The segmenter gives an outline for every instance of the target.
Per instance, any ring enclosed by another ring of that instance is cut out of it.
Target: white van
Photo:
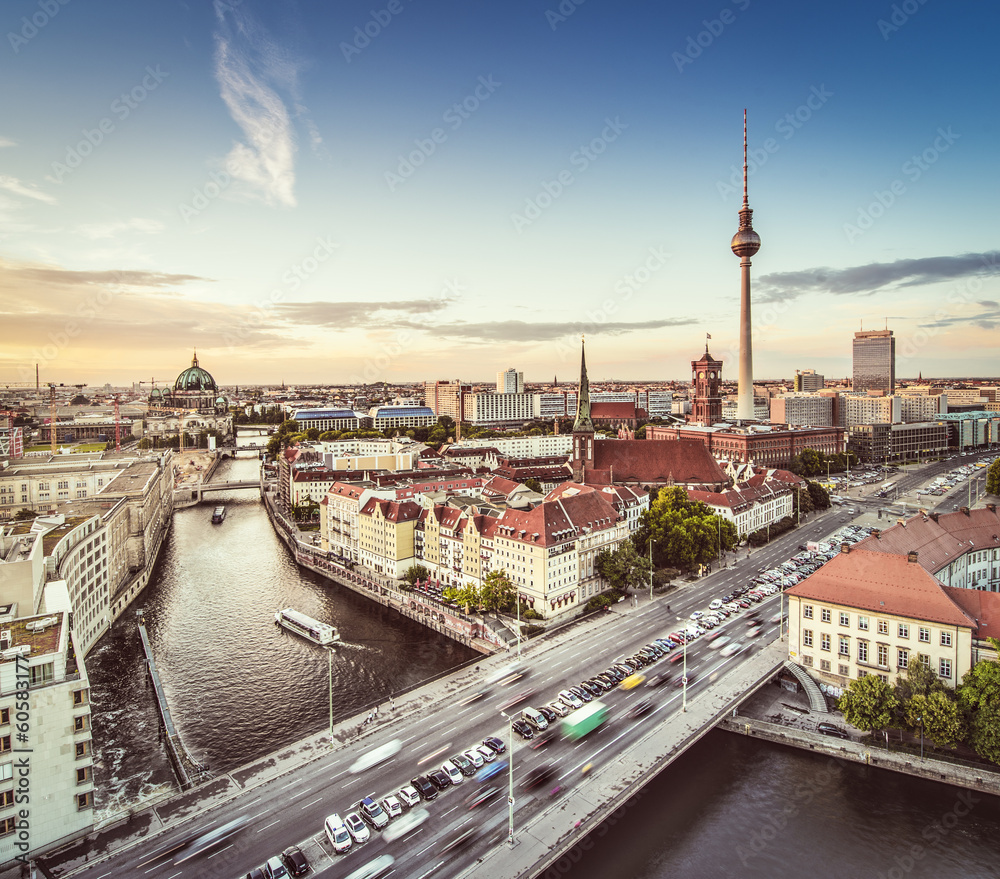
[[[521,715],[523,720],[528,721],[536,730],[543,731],[548,728],[548,722],[542,714],[534,708],[527,707],[522,710]]]

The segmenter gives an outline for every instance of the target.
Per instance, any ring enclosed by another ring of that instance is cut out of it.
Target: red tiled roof
[[[620,518],[613,506],[600,492],[591,490],[557,500],[544,502],[528,511],[506,509],[501,517],[491,522],[486,532],[490,537],[501,537],[535,545],[551,545],[573,540],[588,529],[592,532],[614,527]]]
[[[908,561],[907,556],[867,551],[855,547],[848,552],[841,552],[810,576],[787,591],[787,595],[870,611],[974,629],[974,622],[949,595],[937,580],[917,563]]]
[[[727,489],[721,492],[712,492],[693,489],[687,489],[688,496],[692,500],[701,502],[711,507],[728,507],[735,511],[740,511],[750,508],[753,504],[769,500],[779,495],[787,495],[792,490],[786,485],[771,486],[766,484],[753,484],[746,482],[735,488]]]
[[[482,490],[483,497],[509,497],[511,493],[520,487],[519,483],[510,480],[501,476],[493,476],[483,485]]]
[[[677,484],[723,484],[727,482],[727,478],[716,460],[702,442],[681,440],[651,442],[644,440],[598,440],[594,441],[594,470],[609,472],[611,482],[665,483],[671,478]]]
[[[873,535],[858,543],[856,547],[876,552],[906,555],[910,551],[917,551],[919,564],[927,571],[936,573],[969,551],[1000,548],[1000,517],[996,509],[981,508],[963,512],[946,513],[937,516],[937,522],[933,517],[919,514],[881,532],[877,538]]]
[[[962,608],[967,615],[977,622],[978,626],[976,636],[980,639],[984,640],[989,637],[1000,638],[1000,593],[993,593],[971,589],[943,586],[945,593]]]
[[[634,402],[594,402],[591,406],[591,415],[592,419],[600,420],[613,419],[622,419],[631,420],[637,417],[636,407]]]

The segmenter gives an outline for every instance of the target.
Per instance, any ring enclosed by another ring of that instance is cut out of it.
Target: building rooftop
[[[64,617],[63,613],[52,613],[22,618],[6,623],[0,624],[0,629],[11,632],[10,648],[29,646],[31,658],[56,652],[59,648]]]
[[[131,464],[121,473],[114,478],[103,490],[103,494],[132,494],[142,491],[159,469],[158,463],[139,461]]]

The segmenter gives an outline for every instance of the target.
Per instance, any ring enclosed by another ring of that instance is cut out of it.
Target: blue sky
[[[197,346],[202,363],[224,384],[487,378],[513,364],[531,381],[573,377],[583,331],[595,379],[684,379],[707,334],[734,379],[740,266],[729,248],[739,209],[743,108],[749,111],[750,201],[763,246],[753,261],[755,376],[767,379],[811,367],[832,377],[849,374],[852,331],[889,325],[897,335],[898,376],[994,375],[1000,277],[995,206],[998,200],[995,33],[1000,12],[981,4],[926,2],[688,2],[346,0],[342,2],[10,0],[1,11],[0,72],[0,383],[33,376],[36,361],[45,380],[123,383],[177,375]]]

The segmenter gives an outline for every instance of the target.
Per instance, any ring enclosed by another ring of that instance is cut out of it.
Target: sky
[[[631,0],[337,0],[7,0],[0,16],[0,384],[35,380],[98,384],[172,380],[190,361],[193,351],[221,385],[486,379],[513,365],[531,382],[575,379],[583,333],[592,380],[684,380],[707,341],[734,380],[738,350],[739,261],[729,249],[742,199],[743,112],[748,113],[749,199],[762,246],[752,266],[754,376],[778,379],[810,367],[832,378],[850,375],[853,332],[890,326],[897,338],[897,377],[995,376],[1000,289],[996,32],[1000,8],[970,2],[849,0],[833,5],[787,0],[690,0],[684,4]]]

